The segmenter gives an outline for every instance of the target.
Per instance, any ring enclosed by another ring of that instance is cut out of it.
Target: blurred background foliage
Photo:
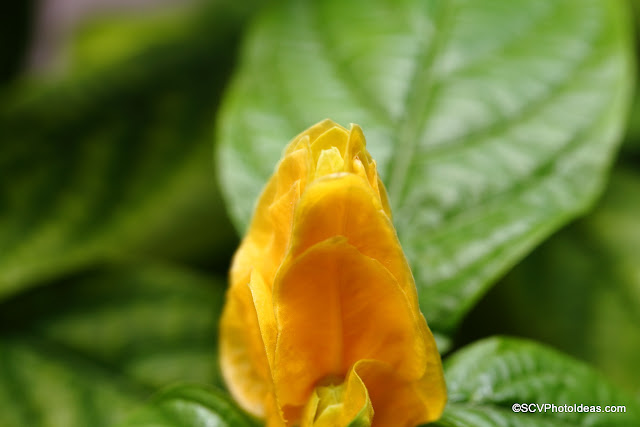
[[[208,0],[185,2],[124,2],[66,23],[58,44],[51,46],[45,28],[53,18],[42,11],[81,5],[82,1],[46,0],[11,2],[0,16],[0,392],[0,426],[100,426],[115,423],[158,388],[179,380],[222,386],[216,360],[217,315],[222,304],[227,268],[238,239],[226,214],[214,176],[212,141],[219,99],[231,75],[246,24],[262,5],[258,1]],[[515,267],[479,302],[458,331],[453,349],[497,333],[533,338],[586,361],[631,392],[640,397],[640,262],[640,97],[636,95],[624,143],[606,191],[594,211],[561,230]],[[640,2],[633,1],[636,23],[640,22]]]
[[[1,207],[3,214],[0,224],[0,296],[53,276],[103,260],[121,257],[157,257],[214,263],[223,271],[235,238],[223,212],[211,168],[211,128],[221,90],[230,71],[243,13],[226,4],[215,3],[215,7],[202,5],[197,13],[190,9],[155,15],[98,22],[96,26],[82,29],[70,47],[71,53],[67,71],[56,80],[25,81],[6,89],[0,109],[0,126],[3,143],[0,147]]]
[[[212,131],[220,95],[231,72],[242,27],[257,7],[249,2],[209,1],[138,6],[132,12],[123,1],[119,8],[91,12],[90,5],[105,6],[109,2],[14,2],[15,13],[3,14],[2,51],[3,66],[0,99],[0,426],[110,426],[160,387],[180,379],[221,386],[216,358],[217,317],[221,308],[226,271],[238,239],[224,212],[212,169]],[[76,10],[82,6],[89,11],[74,21],[56,14],[43,18],[44,10]],[[62,20],[67,28],[57,28],[56,20]],[[50,46],[54,32],[60,43]],[[55,52],[41,52],[43,43]]]

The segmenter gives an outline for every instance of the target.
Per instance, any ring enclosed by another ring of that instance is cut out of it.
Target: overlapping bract
[[[267,420],[267,425],[344,426],[355,420],[358,425],[409,426],[437,419],[443,410],[446,394],[441,364],[433,337],[419,309],[414,280],[396,235],[384,187],[377,174],[376,165],[366,150],[362,130],[354,124],[350,131],[326,119],[297,136],[286,149],[282,159],[259,199],[249,230],[234,258],[230,276],[231,283],[221,323],[221,361],[223,374],[233,396],[248,411]]]

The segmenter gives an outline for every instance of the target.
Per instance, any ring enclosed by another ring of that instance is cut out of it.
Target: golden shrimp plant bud
[[[220,327],[221,370],[232,394],[243,408],[266,421],[268,426],[413,426],[439,419],[447,400],[441,363],[434,339],[419,308],[415,282],[395,232],[384,186],[378,176],[376,164],[367,151],[361,127],[354,125],[348,130],[326,119],[298,135],[289,145],[258,201],[249,229],[234,257],[230,275],[230,285]]]

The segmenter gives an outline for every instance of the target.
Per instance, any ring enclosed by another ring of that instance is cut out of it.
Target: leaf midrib
[[[434,37],[431,41],[423,40],[424,47],[420,49],[420,53],[404,99],[405,113],[399,119],[392,134],[395,138],[392,145],[404,147],[402,149],[394,150],[395,156],[392,154],[389,160],[384,174],[388,188],[388,193],[396,195],[395,206],[399,206],[400,197],[406,184],[408,171],[418,145],[418,138],[426,121],[421,119],[427,116],[433,107],[433,97],[428,97],[425,101],[420,95],[424,93],[431,93],[436,81],[432,69],[437,60],[446,41],[451,27],[450,22],[454,15],[453,1],[444,1],[433,21]]]

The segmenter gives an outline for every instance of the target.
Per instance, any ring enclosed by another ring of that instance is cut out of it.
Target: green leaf
[[[449,333],[492,282],[553,231],[588,208],[599,191],[621,135],[631,93],[631,35],[626,2],[605,0],[540,2],[500,0],[491,2],[457,1],[320,1],[291,0],[273,5],[255,24],[245,44],[239,71],[225,101],[219,127],[219,168],[223,190],[232,219],[240,231],[246,227],[256,199],[289,139],[327,116],[346,126],[350,121],[361,125],[388,190],[397,230],[416,277],[422,309],[434,331]]]
[[[449,396],[449,401],[442,418],[436,425],[462,427],[511,426],[637,426],[640,422],[640,404],[610,384],[588,366],[556,351],[532,342],[518,339],[497,337],[483,340],[459,351],[445,361],[444,367]],[[512,404],[522,404],[583,405],[601,405],[601,413],[589,413],[566,410],[553,412],[551,407],[545,411],[535,408],[535,412],[513,412]],[[607,405],[626,405],[626,413],[604,413]]]
[[[167,267],[138,268],[98,271],[44,287],[35,288],[0,304],[0,422],[3,427],[38,426],[66,427],[107,426],[119,421],[154,390],[176,381],[193,381],[217,385],[221,384],[217,360],[217,340],[218,318],[222,306],[224,290],[223,284],[196,274]]]
[[[209,426],[224,427],[234,427],[257,426],[262,425],[238,408],[228,395],[217,390],[190,385],[183,385],[170,388],[154,396],[146,407],[133,415],[119,427],[149,427],[174,426],[205,427]]]
[[[13,88],[0,103],[0,299],[25,287],[105,260],[156,257],[185,260],[226,268],[229,252],[236,242],[236,236],[226,216],[213,176],[210,137],[219,96],[229,74],[238,33],[249,12],[216,1],[214,6],[177,15],[171,31],[167,31],[166,19],[144,26],[144,38],[139,27],[111,22],[115,29],[107,30],[104,24],[85,41],[77,43],[79,52],[91,52],[112,42],[100,61],[89,58],[76,59],[77,67],[61,80],[32,83]],[[152,37],[150,28],[155,28],[157,37]]]
[[[476,309],[469,320],[471,324],[482,325],[483,320],[490,317],[495,326],[485,325],[482,332],[486,333],[487,326],[499,333],[515,333],[548,343],[595,366],[619,384],[640,395],[640,366],[637,361],[640,350],[640,265],[637,260],[640,246],[640,229],[637,222],[640,217],[640,172],[616,167],[604,196],[594,212],[563,230],[543,244],[510,272]]]

